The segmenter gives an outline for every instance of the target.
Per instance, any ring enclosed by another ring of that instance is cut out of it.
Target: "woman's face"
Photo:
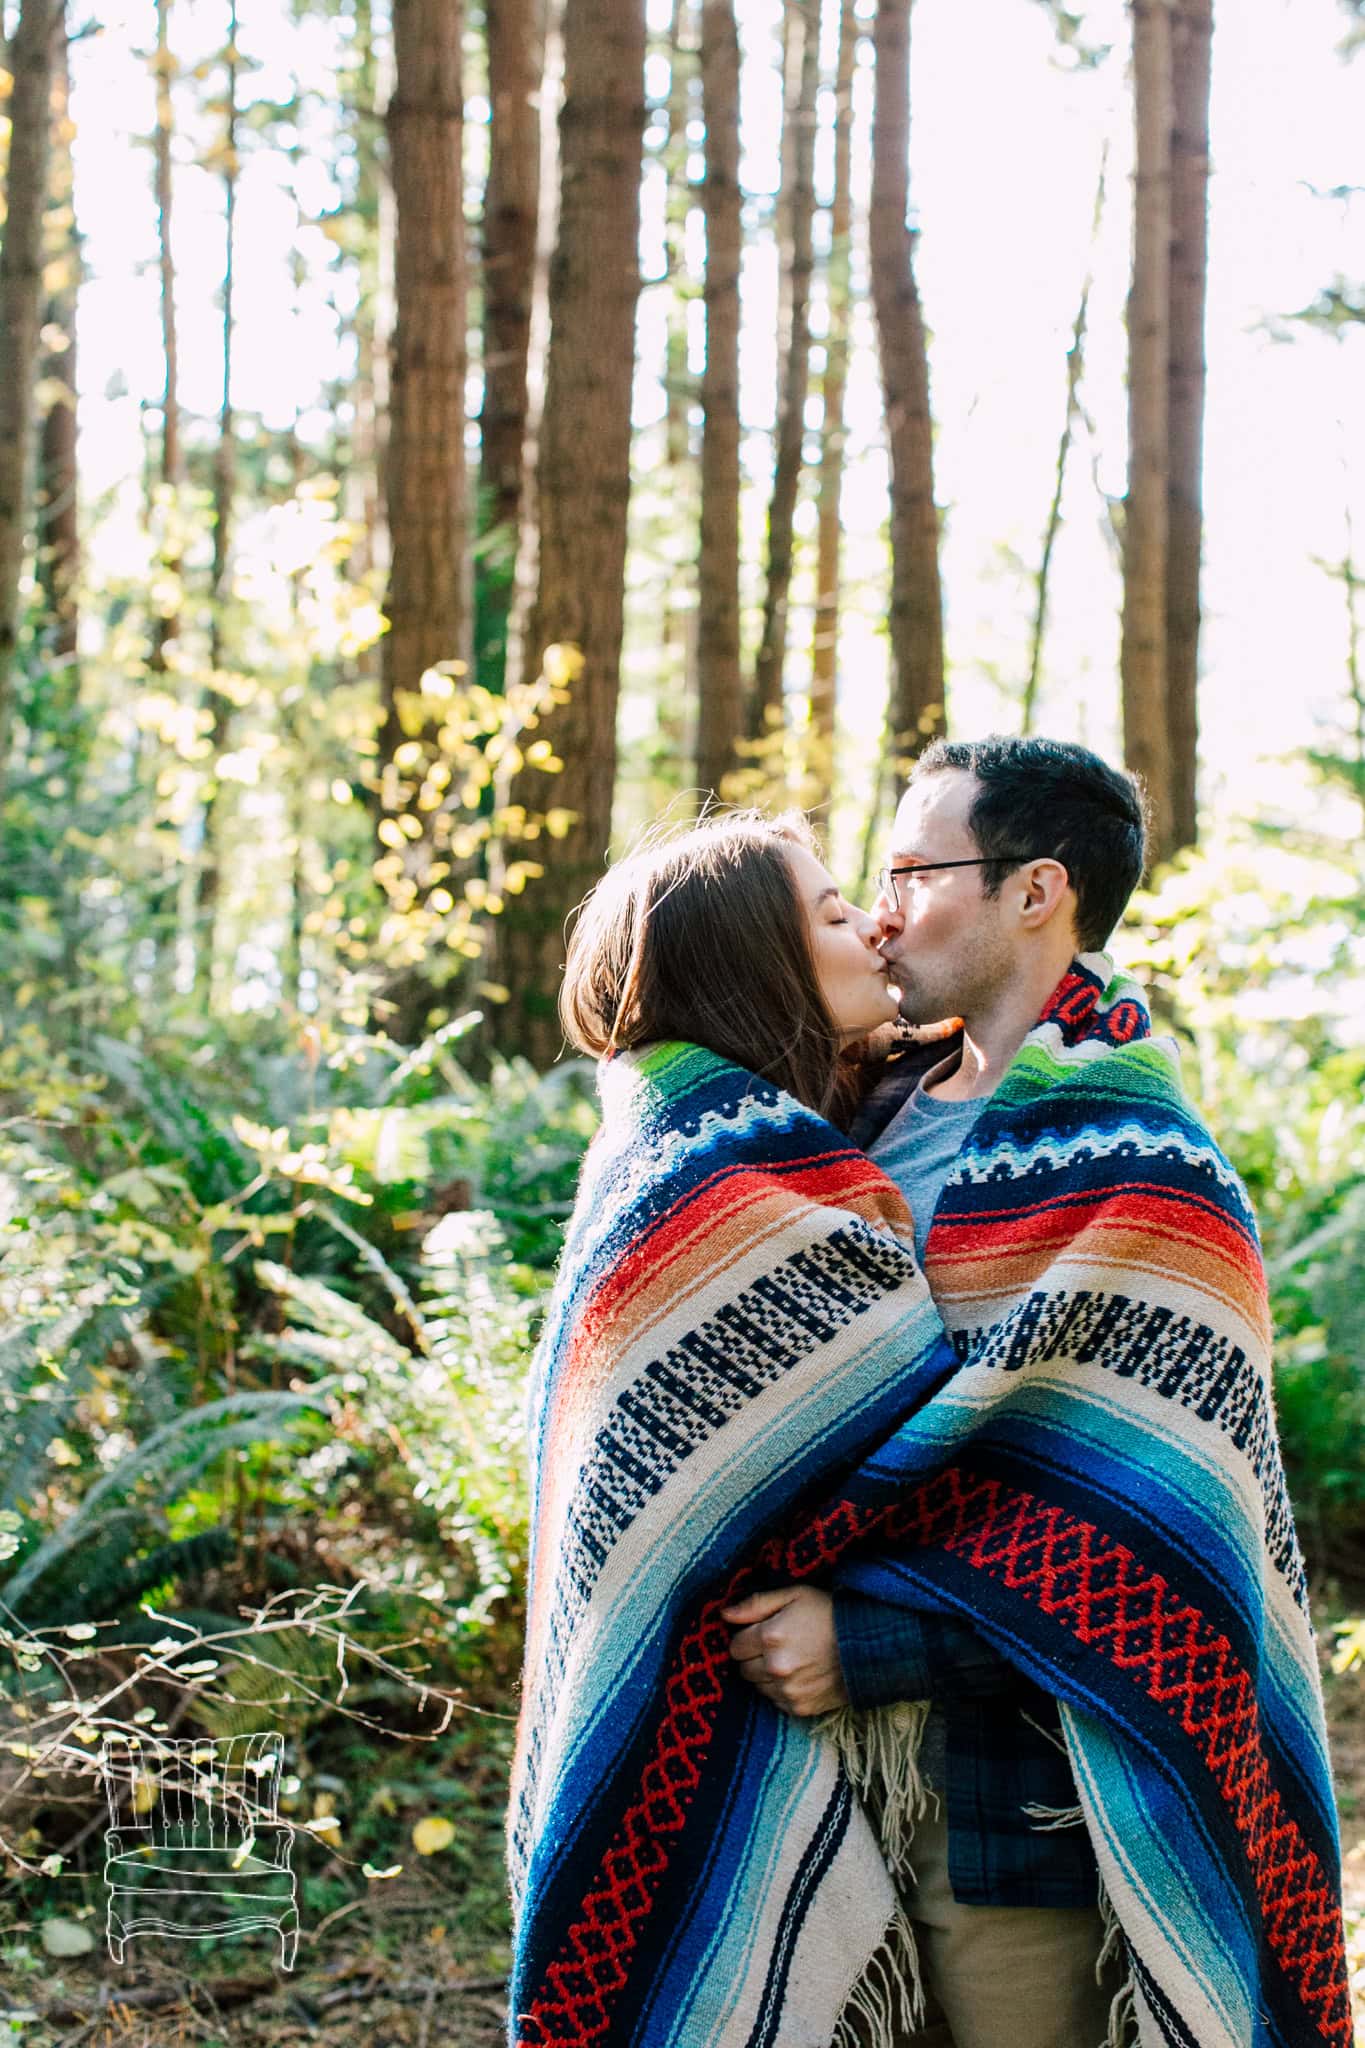
[[[845,1043],[897,1017],[901,992],[890,982],[890,969],[877,950],[881,930],[876,920],[847,903],[826,868],[801,846],[791,846],[786,852],[806,915],[813,958],[822,995]]]

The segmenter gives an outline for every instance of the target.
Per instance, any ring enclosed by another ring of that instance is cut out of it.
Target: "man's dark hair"
[[[982,869],[984,893],[997,895],[1008,872],[1023,858],[1053,858],[1065,866],[1076,897],[1077,936],[1082,951],[1104,947],[1145,869],[1146,829],[1142,787],[1131,773],[1114,768],[1080,745],[1045,738],[996,735],[972,742],[936,741],[917,759],[911,781],[951,769],[971,773],[979,784],[967,824],[983,856],[1002,856],[1001,865]]]

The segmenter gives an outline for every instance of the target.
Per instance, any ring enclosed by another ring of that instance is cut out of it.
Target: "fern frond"
[[[159,1429],[92,1487],[66,1522],[53,1532],[0,1588],[0,1598],[15,1608],[30,1588],[57,1561],[96,1532],[111,1515],[132,1513],[122,1498],[149,1480],[155,1481],[161,1500],[182,1492],[204,1467],[234,1447],[279,1437],[302,1411],[323,1409],[332,1386],[325,1382],[301,1391],[267,1391],[233,1394],[194,1410]]]

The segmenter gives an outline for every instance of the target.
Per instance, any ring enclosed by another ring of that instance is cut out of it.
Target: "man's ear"
[[[1057,916],[1074,914],[1075,900],[1066,867],[1055,859],[1043,858],[1029,863],[1019,871],[1017,879],[1022,888],[1020,907],[1021,920],[1027,929],[1038,931],[1049,925]]]

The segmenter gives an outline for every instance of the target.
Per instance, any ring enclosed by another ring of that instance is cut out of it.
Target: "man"
[[[837,1587],[833,1595],[810,1588],[755,1595],[726,1614],[738,1627],[730,1648],[744,1673],[782,1709],[800,1716],[926,1697],[932,1704],[920,1753],[921,1777],[937,1798],[915,1829],[911,1912],[930,2002],[915,2048],[1097,2048],[1107,2032],[1115,1975],[1098,1967],[1104,1940],[1095,1857],[1084,1826],[1056,1824],[1078,1805],[1055,1704],[961,1621],[887,1605]],[[890,1059],[852,1131],[906,1194],[921,1258],[939,1194],[980,1112],[1077,953],[1101,950],[1143,873],[1146,835],[1136,783],[1079,746],[1042,739],[998,739],[933,745],[920,759],[897,812],[875,912],[910,1026],[957,1015],[963,1028],[949,1040]]]

